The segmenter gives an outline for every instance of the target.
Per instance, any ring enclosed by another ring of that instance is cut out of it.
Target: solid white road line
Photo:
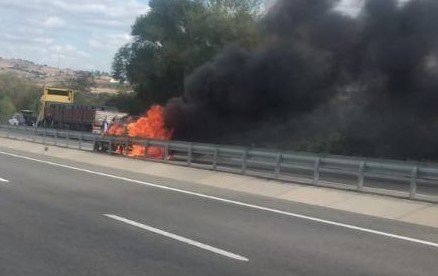
[[[218,254],[229,258],[241,261],[245,261],[245,262],[249,261],[248,259],[239,255],[225,251],[226,250],[219,249],[212,246],[201,243],[184,237],[167,232],[153,227],[136,222],[116,215],[108,214],[103,215],[105,216],[114,219],[139,228],[161,235],[196,247]]]
[[[0,177],[0,182],[9,183],[9,180],[8,180],[1,178]]]
[[[165,190],[213,200],[250,208],[269,212],[306,220],[320,223],[349,229],[358,231],[382,236],[424,245],[438,248],[438,243],[408,237],[389,233],[366,228],[356,226],[317,218],[303,215],[266,207],[241,202],[217,197],[199,193],[184,190],[151,183],[118,176],[75,167],[42,160],[14,154],[0,151],[0,154],[50,165],[87,173],[95,175],[103,176],[115,179],[138,184]]]

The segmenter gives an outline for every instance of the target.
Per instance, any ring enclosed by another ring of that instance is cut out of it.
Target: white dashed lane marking
[[[184,243],[218,254],[235,260],[247,262],[248,258],[226,251],[206,244],[199,242],[174,234],[137,222],[115,215],[109,214],[105,214],[105,216],[124,223],[140,228],[147,231],[155,233],[180,242]]]

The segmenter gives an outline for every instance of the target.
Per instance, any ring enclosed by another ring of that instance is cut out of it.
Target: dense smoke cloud
[[[322,149],[342,153],[403,158],[434,158],[438,156],[438,104],[438,2],[434,0],[412,0],[402,5],[397,0],[367,0],[358,16],[352,17],[336,11],[336,0],[279,0],[261,20],[260,25],[263,40],[256,50],[248,51],[235,46],[229,46],[213,61],[201,67],[186,80],[186,88],[181,98],[171,100],[166,107],[168,124],[174,128],[177,138],[186,140],[246,144],[251,143],[288,148],[303,142],[322,138],[330,140],[334,134],[342,145],[342,150]]]

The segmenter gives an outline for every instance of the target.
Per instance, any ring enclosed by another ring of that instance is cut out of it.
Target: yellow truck
[[[74,91],[70,89],[45,87],[44,92],[41,98],[41,109],[37,121],[37,126],[41,126],[45,127],[90,132],[97,133],[101,133],[103,124],[103,122],[109,123],[114,120],[125,117],[129,114],[120,112],[115,108],[103,106],[93,106],[74,104]]]
[[[43,90],[43,94],[40,101],[41,105],[39,115],[38,114],[36,125],[45,125],[47,117],[49,116],[48,111],[49,113],[49,108],[51,104],[73,104],[74,100],[74,91],[71,89],[49,87],[45,86]]]

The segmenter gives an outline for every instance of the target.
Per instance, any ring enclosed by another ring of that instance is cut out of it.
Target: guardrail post
[[[66,138],[66,147],[69,148],[69,144],[71,143],[69,143],[70,137],[70,131],[67,131]]]
[[[111,154],[111,153],[113,146],[113,139],[112,137],[108,137],[108,147],[107,154]],[[106,142],[104,138],[103,140],[101,139],[100,139],[101,142]]]
[[[410,188],[410,196],[409,194],[410,199],[414,199],[416,195],[417,189],[417,181],[419,169],[418,166],[415,166],[412,171],[411,177]]]
[[[213,169],[215,172],[217,169],[217,162],[219,150],[218,148],[215,148],[213,154],[212,170]]]
[[[357,191],[361,192],[362,190],[363,192],[364,182],[364,173],[366,165],[366,162],[362,161],[364,162],[361,162],[359,167],[358,176]]]
[[[275,175],[276,179],[279,179],[280,175],[281,167],[282,155],[280,152],[277,156],[276,161],[275,171]]]
[[[314,169],[314,176],[313,183],[314,185],[318,185],[319,181],[320,171],[319,172],[321,162],[321,158],[319,157],[318,157],[315,162]]]
[[[22,132],[24,132],[22,127],[18,127],[17,125],[18,132],[19,130],[20,135],[22,135],[20,139],[18,140],[24,141],[26,140],[26,136],[25,136],[26,134]]]
[[[242,162],[242,174],[246,174],[247,170],[247,165],[248,151],[246,148],[243,153]]]
[[[168,163],[169,163],[169,150],[170,142],[168,141],[166,141],[165,150],[165,156],[164,154],[165,162]]]
[[[58,132],[58,131],[56,128],[55,135],[55,140],[54,145],[57,146]]]
[[[103,151],[103,146],[101,143],[99,148],[99,145],[97,143],[96,134],[95,136],[92,132],[93,140],[92,139],[93,143],[93,151],[97,151],[98,153],[99,149],[102,151]]]
[[[83,137],[83,133],[81,133],[79,137],[78,146],[79,150],[82,150],[82,143]],[[93,146],[94,148],[94,144],[93,142]]]
[[[144,159],[148,159],[148,152],[149,144],[149,140],[145,140],[144,146],[145,150],[144,155]]]
[[[193,145],[194,144],[190,143],[188,148],[187,157],[187,165],[190,166],[191,166],[192,162],[193,146]]]
[[[126,137],[125,148],[125,153],[127,157],[129,154],[129,138],[130,140],[129,136]],[[123,152],[122,153],[123,155]]]

